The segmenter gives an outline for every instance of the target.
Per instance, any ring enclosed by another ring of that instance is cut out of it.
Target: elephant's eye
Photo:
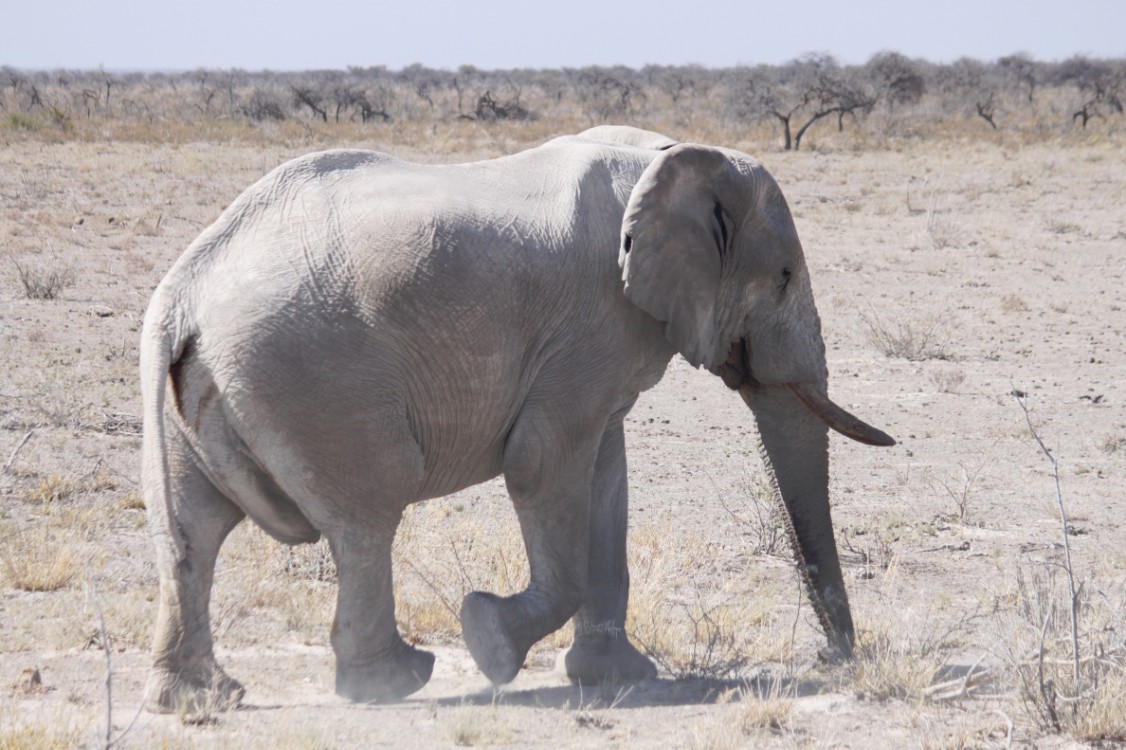
[[[784,268],[782,271],[782,276],[783,280],[780,287],[780,291],[785,291],[785,290],[790,282],[792,275],[790,268]]]

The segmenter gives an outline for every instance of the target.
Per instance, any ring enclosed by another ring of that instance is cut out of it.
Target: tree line
[[[1126,59],[1096,59],[1078,56],[1061,62],[1040,62],[1022,53],[987,62],[966,58],[945,65],[908,57],[896,52],[880,52],[861,65],[843,65],[828,54],[808,54],[782,65],[711,69],[698,66],[590,67],[554,69],[480,70],[468,64],[451,71],[416,65],[393,71],[381,66],[290,72],[203,69],[173,73],[119,73],[104,71],[31,71],[0,67],[0,121],[9,128],[61,127],[80,119],[191,120],[241,120],[251,124],[296,120],[308,125],[348,122],[380,128],[394,123],[458,119],[484,121],[580,118],[590,122],[641,121],[654,114],[715,117],[728,124],[757,122],[772,124],[784,149],[800,149],[803,138],[817,123],[829,123],[839,131],[859,125],[874,113],[908,131],[912,122],[958,119],[979,123],[983,129],[1081,127],[1123,115],[1126,102]]]

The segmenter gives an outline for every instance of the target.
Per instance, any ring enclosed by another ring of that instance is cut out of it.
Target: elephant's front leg
[[[582,684],[594,684],[654,678],[657,668],[629,642],[624,630],[629,590],[629,576],[627,558],[628,494],[626,454],[622,424],[619,420],[608,428],[601,441],[592,484],[589,539],[587,596],[574,618],[575,641],[565,657],[566,673],[572,681]]]
[[[487,592],[470,592],[462,603],[461,617],[464,639],[478,666],[491,681],[500,685],[514,679],[532,645],[564,624],[584,601],[587,576],[588,524],[591,478],[602,427],[576,440],[576,430],[559,423],[559,417],[525,409],[509,436],[504,455],[505,480],[519,519],[530,566],[530,583],[523,592],[503,598]]]
[[[398,700],[418,690],[429,682],[435,658],[431,653],[411,646],[402,639],[397,629],[392,586],[391,546],[398,522],[397,518],[368,526],[359,524],[325,531],[338,568],[339,589],[336,613],[331,632],[331,641],[336,657],[336,693],[354,701],[381,702]]]

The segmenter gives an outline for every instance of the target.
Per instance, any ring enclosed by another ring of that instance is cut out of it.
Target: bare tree
[[[283,106],[276,97],[261,88],[256,87],[253,91],[246,104],[242,107],[242,111],[250,120],[258,122],[267,120],[281,121],[287,119]]]
[[[411,87],[418,98],[425,102],[431,111],[435,109],[434,94],[447,86],[447,76],[440,71],[428,68],[416,63],[405,68],[399,74],[400,80]]]
[[[472,115],[466,113],[464,107],[464,98],[469,89],[473,87],[475,83],[479,82],[480,76],[479,72],[475,66],[471,65],[460,65],[457,74],[452,78],[451,85],[457,96],[457,108],[458,116],[463,119],[472,119]]]
[[[766,66],[759,66],[746,74],[740,87],[735,94],[738,99],[736,106],[736,115],[757,119],[773,118],[781,125],[783,132],[783,148],[790,151],[793,147],[793,140],[791,122],[794,116],[806,103],[803,97],[799,96],[782,76],[777,69]]]
[[[112,113],[111,102],[111,90],[118,83],[114,76],[106,72],[103,68],[99,68],[98,77],[99,77],[101,86],[105,88],[105,94],[103,106],[107,113]]]
[[[673,105],[680,105],[684,99],[706,96],[712,85],[712,81],[708,78],[706,70],[697,65],[681,66],[667,66],[647,65],[640,71],[649,84],[668,96]]]
[[[864,72],[873,87],[878,98],[886,103],[889,109],[904,104],[913,104],[919,101],[925,92],[925,80],[917,65],[902,54],[892,51],[885,51],[872,56],[864,67]]]
[[[597,119],[604,119],[623,116],[631,112],[638,101],[644,98],[643,88],[630,69],[622,67],[608,68],[594,66],[581,69],[565,71],[571,74],[571,84],[577,96],[589,113]]]
[[[39,86],[28,76],[12,68],[6,66],[1,69],[4,83],[12,90],[12,97],[22,112],[29,112],[38,107],[42,109],[46,108],[42,99]],[[0,107],[5,107],[4,101],[5,97],[0,96]]]
[[[486,90],[478,99],[475,111],[475,119],[488,121],[499,120],[522,120],[535,119],[535,115],[519,103],[519,90],[513,98],[505,101],[498,101],[492,96],[491,91]]]
[[[1000,58],[997,63],[1002,72],[1011,80],[1018,89],[1027,88],[1026,96],[1028,104],[1033,104],[1035,91],[1038,84],[1038,66],[1027,53],[1021,52]]]
[[[1126,66],[1119,60],[1117,64],[1103,60],[1094,60],[1081,56],[1077,56],[1063,62],[1056,69],[1053,77],[1059,85],[1072,85],[1078,90],[1080,103],[1072,116],[1072,121],[1080,120],[1084,130],[1090,120],[1096,117],[1104,117],[1103,109],[1109,109],[1120,114],[1124,111],[1123,97],[1126,86]]]
[[[201,101],[194,106],[206,116],[212,116],[211,106],[214,99],[218,92],[217,87],[212,83],[209,71],[201,69],[192,75],[198,80],[199,88],[198,96]]]
[[[994,98],[996,86],[985,64],[972,58],[962,58],[949,65],[939,68],[937,72],[939,88],[945,96],[957,102],[960,108],[972,107],[972,111],[996,130],[998,126],[995,120]]]
[[[320,90],[309,85],[291,85],[290,89],[293,95],[295,105],[300,106],[307,106],[315,116],[319,116],[323,122],[328,123],[328,117],[327,111],[323,103],[325,98],[324,93]]]
[[[373,86],[357,93],[354,102],[354,107],[361,117],[361,121],[365,124],[378,117],[384,123],[392,120],[389,110],[393,95],[389,90],[381,86]]]
[[[784,150],[798,150],[803,137],[814,123],[831,115],[837,115],[838,130],[842,130],[846,116],[856,117],[858,113],[871,111],[878,99],[877,95],[861,78],[856,71],[843,70],[831,56],[817,54],[800,58],[778,69],[760,66],[748,74],[741,94],[741,109],[747,116],[773,118],[782,126]]]

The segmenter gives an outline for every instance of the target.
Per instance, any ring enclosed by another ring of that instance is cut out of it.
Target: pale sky
[[[413,63],[449,70],[467,62],[482,69],[579,67],[589,65],[701,64],[709,67],[784,62],[807,52],[828,52],[844,63],[861,63],[880,50],[891,50],[941,63],[967,56],[988,60],[1022,50],[1045,62],[1082,54],[1097,57],[1126,57],[1126,0],[681,0],[577,0],[546,2],[531,0],[396,0],[178,0],[0,0],[0,64],[32,69],[189,70],[201,67],[285,70],[383,65],[394,70]]]

